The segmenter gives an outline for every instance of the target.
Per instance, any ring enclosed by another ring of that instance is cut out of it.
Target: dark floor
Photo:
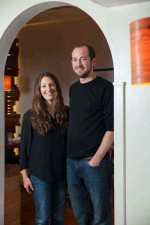
[[[32,195],[28,194],[22,186],[21,191],[21,206],[21,225],[34,225],[34,219],[35,215],[33,199],[32,200]],[[74,217],[69,201],[67,201],[66,205],[64,211],[65,209],[65,225],[77,225],[77,223]],[[112,204],[112,208],[114,208],[113,205],[113,197],[111,198]],[[114,223],[111,224],[114,225]],[[114,211],[113,209],[112,211]],[[114,219],[114,216],[113,217]]]

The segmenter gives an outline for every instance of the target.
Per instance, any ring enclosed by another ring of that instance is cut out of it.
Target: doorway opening
[[[90,16],[78,8],[71,6],[65,6],[49,9],[50,7],[27,22],[23,28],[16,34],[19,41],[19,73],[16,82],[20,91],[20,97],[15,110],[21,115],[20,124],[24,113],[30,106],[30,102],[29,99],[31,98],[33,85],[36,77],[39,72],[48,71],[58,74],[58,78],[60,82],[65,102],[68,106],[69,98],[69,87],[76,79],[71,67],[70,60],[72,48],[77,44],[81,43],[85,43],[93,46],[96,51],[97,59],[97,63],[94,71],[99,75],[113,82],[113,65],[112,58],[108,44],[104,35],[98,26],[92,19]],[[18,126],[16,130],[16,137],[18,137],[20,133],[20,126]]]

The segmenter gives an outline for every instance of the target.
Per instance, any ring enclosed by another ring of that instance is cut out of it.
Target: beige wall
[[[95,68],[102,68],[113,67],[111,54],[106,40],[101,30],[92,19],[88,15],[84,18],[58,22],[45,23],[41,24],[26,25],[18,34],[19,38],[19,46],[20,52],[19,56],[20,66],[19,64],[20,69],[18,81],[18,85],[21,91],[21,95],[18,103],[17,104],[17,112],[22,115],[30,106],[32,97],[32,92],[34,84],[35,79],[38,74],[44,71],[50,71],[57,75],[60,82],[65,103],[68,105],[69,103],[69,88],[72,83],[77,80],[77,76],[73,73],[71,65],[71,54],[72,48],[76,45],[80,43],[86,43],[92,45],[95,49],[97,57],[97,63]],[[113,72],[102,72],[98,73],[107,79],[109,74],[109,78],[113,81]],[[20,128],[18,128],[17,133],[20,133]]]

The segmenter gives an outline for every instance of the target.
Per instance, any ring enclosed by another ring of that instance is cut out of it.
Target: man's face
[[[95,57],[91,62],[91,59],[90,59],[88,50],[86,46],[82,46],[84,47],[78,47],[73,49],[72,54],[72,67],[74,71],[77,75],[78,76],[80,77],[78,78],[85,78],[89,76],[92,71],[93,73],[93,67],[95,64]]]

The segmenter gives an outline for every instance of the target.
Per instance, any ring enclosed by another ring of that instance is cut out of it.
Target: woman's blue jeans
[[[100,164],[100,165],[95,167],[91,167],[86,159],[82,160],[75,160],[67,159],[67,176],[68,188],[72,205],[73,211],[78,222],[78,225],[111,225],[111,209],[110,200],[111,184],[110,167],[110,163],[109,159],[103,159]]]
[[[63,211],[66,198],[67,187],[66,182],[62,181],[63,182],[46,182],[42,181],[38,178],[32,175],[31,175],[30,179],[34,187],[34,191],[33,193],[36,211],[36,215],[35,224],[38,225],[50,225],[48,224],[55,225],[64,225],[64,216]]]

